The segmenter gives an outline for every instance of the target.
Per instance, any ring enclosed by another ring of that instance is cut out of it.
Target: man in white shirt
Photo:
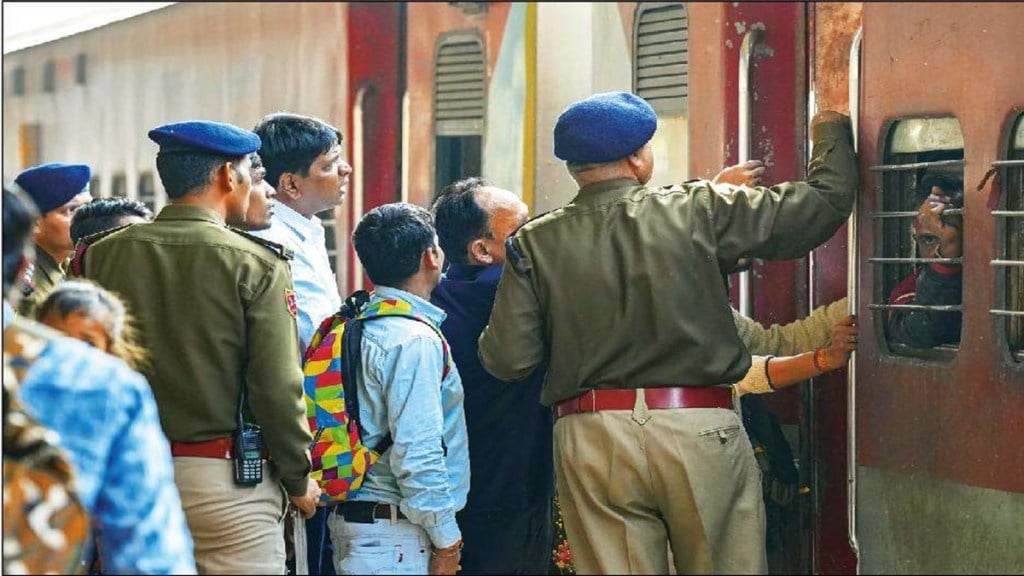
[[[294,252],[291,268],[297,307],[297,324],[301,349],[305,350],[320,323],[339,309],[341,304],[337,281],[327,253],[324,228],[317,214],[341,205],[347,189],[352,168],[345,160],[341,134],[338,129],[317,118],[289,113],[275,113],[264,117],[254,129],[263,142],[259,152],[265,169],[265,180],[276,189],[275,202],[270,228],[254,234],[283,245]],[[332,551],[326,530],[327,508],[319,508],[315,516],[306,521],[308,569],[310,574],[322,574],[332,569]]]
[[[264,117],[254,130],[262,140],[260,152],[266,171],[265,179],[276,189],[275,206],[270,229],[257,234],[262,237],[281,244],[295,252],[291,264],[298,308],[298,324],[300,344],[304,351],[321,321],[338,310],[341,303],[336,277],[327,254],[324,228],[317,214],[341,205],[347,189],[352,168],[345,160],[341,134],[336,128],[316,118],[291,113],[276,113]]]

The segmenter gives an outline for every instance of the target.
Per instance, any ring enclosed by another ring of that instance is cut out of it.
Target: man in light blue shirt
[[[287,113],[276,113],[266,116],[254,129],[263,142],[259,152],[266,170],[265,179],[276,189],[275,202],[270,228],[255,234],[283,245],[294,252],[291,268],[298,310],[297,322],[301,349],[305,350],[320,323],[339,310],[341,303],[336,277],[327,253],[324,227],[316,214],[332,209],[342,204],[352,169],[344,158],[340,131],[317,118]]]
[[[341,504],[328,523],[335,546],[335,569],[342,573],[455,574],[459,567],[462,538],[455,516],[465,505],[469,488],[469,456],[461,380],[439,329],[446,314],[428,300],[439,282],[444,259],[429,211],[409,203],[383,205],[365,214],[354,231],[353,244],[367,274],[377,287],[366,309],[371,310],[383,301],[419,320],[387,315],[365,323],[362,342],[362,371],[357,384],[363,445],[376,446],[389,434],[393,442],[366,474],[362,487]]]

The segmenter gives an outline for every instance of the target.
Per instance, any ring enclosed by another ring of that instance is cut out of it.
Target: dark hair
[[[358,256],[368,276],[375,285],[398,287],[418,271],[423,253],[434,246],[435,230],[430,212],[419,206],[407,203],[391,203],[375,208],[362,217],[354,231],[352,241]]]
[[[438,195],[432,209],[440,245],[448,257],[455,261],[465,264],[469,261],[467,246],[471,241],[491,234],[488,224],[489,214],[477,203],[476,192],[483,187],[491,185],[482,178],[470,177],[446,186]]]
[[[283,173],[288,172],[307,176],[311,165],[320,156],[342,141],[342,135],[338,129],[315,117],[289,113],[276,113],[265,116],[253,130],[261,139],[262,145],[259,151],[266,169],[266,179],[276,188]]]
[[[200,189],[212,183],[215,170],[223,164],[229,162],[234,163],[237,176],[242,177],[237,165],[246,157],[242,156],[233,158],[220,155],[200,152],[176,152],[158,154],[156,161],[157,169],[164,188],[169,198],[177,199],[182,197],[194,190]]]
[[[152,220],[153,214],[144,203],[126,198],[98,198],[76,210],[72,218],[70,228],[70,235],[73,243],[77,244],[79,240],[88,236],[115,228],[121,225],[123,218],[134,216],[148,220]]]
[[[29,240],[34,224],[39,216],[36,206],[28,195],[18,190],[4,186],[3,191],[2,214],[2,252],[3,256],[2,285],[4,299],[17,280],[16,275]]]
[[[249,154],[249,158],[251,163],[251,170],[258,170],[256,169],[264,168],[263,164],[262,159],[258,152],[254,152]]]

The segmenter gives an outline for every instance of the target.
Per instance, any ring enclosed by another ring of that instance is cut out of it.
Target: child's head
[[[35,313],[39,321],[72,337],[84,341],[105,352],[123,359],[134,368],[138,369],[143,361],[144,354],[136,342],[136,336],[133,324],[124,304],[116,295],[89,281],[76,280],[62,282],[53,289]]]

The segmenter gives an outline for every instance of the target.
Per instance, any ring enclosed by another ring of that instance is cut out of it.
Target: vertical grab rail
[[[353,159],[352,163],[353,169],[351,177],[352,181],[352,216],[348,230],[352,231],[363,214],[364,206],[364,164],[365,146],[364,105],[367,94],[368,88],[364,86],[357,92],[353,109],[353,128],[352,141]],[[350,290],[364,289],[364,272],[360,261],[357,257],[352,259],[353,265],[353,277],[350,284]],[[349,256],[347,245],[345,256]]]
[[[857,561],[856,571],[859,575],[860,550],[857,535],[856,505],[857,499],[856,408],[856,351],[851,354],[847,369],[847,392],[848,412],[847,457],[848,541]],[[849,105],[855,153],[859,148],[860,69],[863,28],[857,30],[853,39],[850,52],[849,73]],[[859,214],[858,204],[856,200],[849,219],[847,244],[848,248],[848,313],[855,314],[857,310],[859,273],[859,248],[857,243]]]
[[[752,122],[751,109],[750,71],[755,44],[761,39],[761,30],[753,29],[747,32],[740,47],[738,77],[738,162],[743,163],[750,159],[750,147]],[[739,279],[739,310],[742,315],[750,317],[752,313],[751,282],[751,270],[740,273]]]

